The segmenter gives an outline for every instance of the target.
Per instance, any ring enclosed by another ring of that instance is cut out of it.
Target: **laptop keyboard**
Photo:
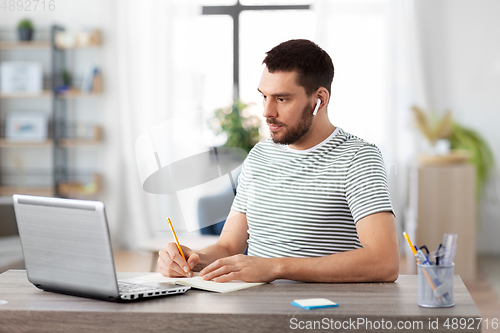
[[[118,285],[120,294],[121,293],[134,293],[144,291],[151,291],[160,290],[160,288],[153,287],[151,286],[147,286],[130,283],[123,282],[119,282]]]

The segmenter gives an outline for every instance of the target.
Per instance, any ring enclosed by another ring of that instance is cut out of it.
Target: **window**
[[[388,0],[320,1],[309,10],[275,11],[244,11],[240,16],[240,96],[244,103],[255,103],[256,107],[251,111],[262,116],[261,97],[257,90],[263,68],[261,64],[266,52],[276,45],[289,39],[304,38],[315,41],[329,53],[335,66],[335,77],[333,81],[329,113],[331,123],[384,148],[388,139],[388,99],[389,95],[387,9]],[[232,96],[232,18],[224,14],[220,16],[202,16],[197,20],[199,35],[199,69],[203,80],[203,108],[207,115],[217,108],[230,104]],[[311,2],[281,0],[279,1],[248,0],[240,2],[245,5],[296,4],[306,4]],[[202,5],[214,5],[205,0]],[[263,133],[268,132],[264,124]],[[231,5],[224,1],[223,5]]]

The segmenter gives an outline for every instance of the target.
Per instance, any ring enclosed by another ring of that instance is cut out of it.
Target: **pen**
[[[186,262],[186,259],[182,250],[179,242],[174,229],[172,224],[170,220],[170,218],[168,218],[168,222],[170,226],[171,230],[176,242],[177,247],[180,253]]]
[[[457,247],[456,240],[457,242],[457,234],[454,234],[446,233],[443,238],[443,242],[442,244],[444,248],[445,253],[442,261],[444,265],[449,265],[453,263]]]
[[[425,256],[420,249],[417,253],[417,248],[413,245],[407,233],[403,231],[403,234],[409,245],[415,257],[418,264],[421,264],[421,259],[423,259],[422,256],[425,258]],[[434,292],[436,288],[436,287],[434,283],[428,273],[426,269],[422,269],[422,273],[423,272],[431,287]],[[438,300],[441,300],[441,297],[437,297]]]

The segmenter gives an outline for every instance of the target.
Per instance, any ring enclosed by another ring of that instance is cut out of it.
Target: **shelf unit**
[[[56,45],[56,34],[65,30],[59,26],[52,26],[50,30],[50,40],[22,42],[18,41],[0,41],[0,52],[7,51],[35,51],[39,52],[44,51],[50,52],[51,61],[50,82],[42,92],[37,94],[21,93],[4,93],[0,90],[0,100],[50,99],[51,109],[49,119],[49,136],[46,140],[39,142],[25,142],[8,140],[4,137],[0,137],[0,162],[2,150],[9,149],[46,149],[47,153],[52,155],[52,164],[50,172],[52,181],[50,186],[12,186],[12,181],[7,186],[2,179],[3,174],[0,174],[0,196],[7,196],[17,193],[36,195],[66,197],[74,195],[87,195],[96,193],[100,190],[101,178],[97,173],[90,175],[91,181],[86,183],[77,182],[72,176],[68,164],[68,150],[86,146],[94,146],[100,143],[102,138],[102,129],[95,125],[91,127],[91,136],[87,137],[70,136],[68,132],[68,101],[72,100],[99,96],[101,92],[86,92],[73,88],[67,91],[62,92],[56,89],[62,85],[62,71],[66,69],[66,51],[84,48],[95,48],[96,45],[80,47],[61,48]]]
[[[0,98],[5,99],[12,99],[27,98],[31,99],[46,98],[53,98],[56,94],[59,99],[68,99],[86,97],[91,97],[100,96],[100,93],[96,92],[83,92],[77,89],[73,89],[64,93],[54,94],[51,90],[45,90],[41,93],[37,94],[21,93],[0,93]]]
[[[52,98],[53,96],[52,91],[48,90],[44,90],[43,92],[38,94],[22,93],[1,93],[0,91],[0,98],[5,99],[12,99],[27,98],[31,99],[48,98]]]
[[[54,194],[53,187],[43,187],[39,186],[33,187],[25,187],[5,186],[1,186],[0,189],[0,196],[11,196],[14,194],[24,193],[32,195],[45,196],[54,196]]]
[[[59,146],[67,148],[70,147],[96,145],[101,142],[101,128],[98,126],[94,126],[93,131],[94,132],[92,137],[87,139],[79,138],[63,138],[59,139]],[[40,142],[24,142],[20,141],[18,142],[14,141],[10,141],[6,139],[2,138],[0,141],[0,147],[5,148],[38,147],[54,147],[54,140],[50,138]]]
[[[0,41],[0,50],[18,50],[23,49],[27,50],[42,49],[50,49],[52,46],[50,41]]]

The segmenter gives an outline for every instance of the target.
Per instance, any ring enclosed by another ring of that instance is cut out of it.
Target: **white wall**
[[[500,0],[417,0],[417,5],[420,27],[426,83],[428,88],[429,106],[435,111],[442,112],[449,109],[461,124],[479,131],[493,148],[497,163],[500,161],[500,95],[500,21],[497,16],[500,11]],[[499,166],[497,165],[495,173],[487,185],[479,213],[480,217],[478,245],[480,251],[500,254],[500,242],[496,241],[500,234],[500,193]]]

